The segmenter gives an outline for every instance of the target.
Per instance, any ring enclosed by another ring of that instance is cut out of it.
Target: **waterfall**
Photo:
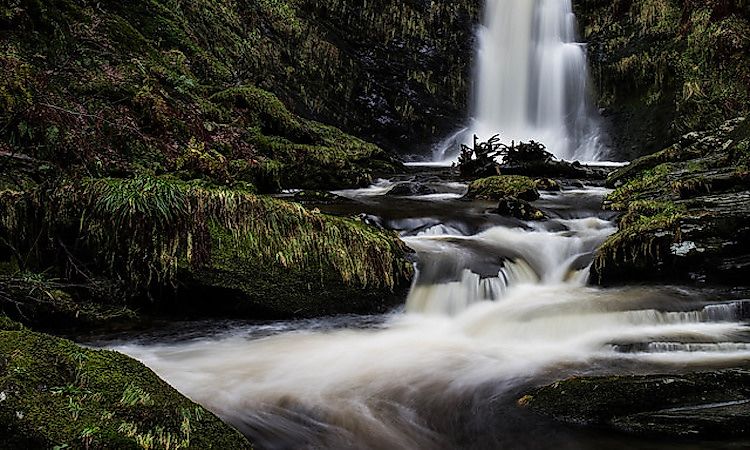
[[[476,97],[470,127],[439,146],[434,157],[438,160],[454,159],[457,148],[456,142],[470,142],[475,134],[483,140],[500,133],[505,142],[534,140],[544,143],[553,154],[562,159],[589,161],[599,160],[604,154],[598,118],[589,101],[588,73],[585,46],[576,41],[576,21],[570,0],[487,0],[484,25],[480,28],[475,87]]]

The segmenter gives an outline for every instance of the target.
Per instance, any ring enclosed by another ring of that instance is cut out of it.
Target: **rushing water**
[[[602,188],[569,189],[557,194],[546,194],[537,204],[552,217],[546,222],[527,223],[486,213],[489,203],[457,201],[464,186],[432,180],[441,192],[427,197],[395,198],[384,195],[393,184],[385,180],[366,190],[341,192],[357,202],[338,207],[378,215],[385,226],[398,230],[407,244],[418,252],[418,274],[404,308],[384,316],[335,318],[271,323],[210,322],[124,338],[103,344],[141,360],[179,390],[236,426],[262,448],[283,449],[311,448],[402,449],[464,448],[702,448],[706,445],[668,444],[564,427],[525,412],[514,403],[529,388],[574,374],[645,373],[747,365],[750,354],[747,303],[727,300],[723,294],[672,287],[632,287],[602,290],[585,285],[594,250],[614,229],[610,217],[596,208],[605,192]]]
[[[484,25],[480,27],[475,88],[476,100],[470,126],[449,139],[438,147],[435,157],[439,160],[456,158],[456,141],[470,141],[475,134],[485,140],[499,132],[505,142],[534,140],[542,142],[559,158],[572,160],[593,161],[606,157],[596,113],[590,105],[589,81],[585,46],[576,41],[576,19],[573,13],[570,0],[487,0]]]

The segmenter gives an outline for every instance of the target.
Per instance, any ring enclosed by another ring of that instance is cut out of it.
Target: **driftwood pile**
[[[527,143],[512,141],[510,145],[502,143],[499,135],[495,135],[485,142],[481,142],[475,134],[473,147],[462,145],[458,162],[458,166],[462,176],[467,177],[487,176],[499,174],[501,165],[508,167],[517,167],[531,165],[542,165],[552,162],[555,158],[546,148],[543,144],[532,140]]]

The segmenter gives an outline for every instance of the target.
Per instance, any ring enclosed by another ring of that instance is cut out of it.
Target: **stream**
[[[186,396],[203,405],[245,433],[259,448],[278,449],[439,449],[446,448],[665,449],[742,448],[740,444],[669,442],[564,426],[522,410],[515,402],[531,388],[575,375],[664,373],[746,366],[750,356],[747,307],[730,292],[677,286],[634,286],[606,289],[587,285],[594,252],[616,228],[613,215],[600,209],[604,187],[565,183],[561,192],[544,193],[535,204],[551,218],[541,222],[525,222],[489,213],[494,203],[460,200],[467,186],[449,179],[438,169],[417,170],[396,180],[380,180],[369,188],[337,192],[350,201],[317,207],[327,213],[362,214],[369,221],[397,231],[417,255],[417,275],[404,306],[384,315],[335,317],[281,322],[211,321],[172,324],[146,333],[103,337],[87,344],[117,350],[139,359]],[[428,194],[396,197],[386,194],[396,184],[416,180],[430,188]]]

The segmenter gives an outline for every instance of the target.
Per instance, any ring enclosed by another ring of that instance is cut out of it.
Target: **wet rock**
[[[493,213],[505,216],[514,217],[521,220],[544,220],[546,217],[543,212],[526,201],[511,197],[505,197],[500,200],[497,208],[490,211]]]
[[[609,238],[599,250],[592,271],[595,280],[604,285],[639,280],[665,280],[728,283],[739,287],[750,284],[750,173],[748,169],[750,141],[750,124],[742,118],[730,121],[713,131],[686,135],[674,145],[655,154],[640,159],[612,174],[606,184],[617,188],[605,200],[605,208],[624,213],[619,222],[619,231]]]
[[[519,400],[519,405],[560,421],[578,425],[607,426],[621,431],[642,434],[660,434],[712,438],[750,436],[750,370],[726,370],[682,375],[623,376],[582,378],[573,378],[540,388]]]
[[[388,191],[386,195],[391,196],[406,197],[428,195],[439,193],[436,189],[426,184],[418,182],[400,182]]]
[[[535,182],[537,190],[542,191],[558,192],[561,191],[561,185],[555,180],[548,178],[541,178],[534,181]]]
[[[584,165],[577,161],[573,162],[553,160],[544,162],[533,162],[521,164],[509,165],[500,165],[499,172],[504,175],[522,175],[532,177],[563,178],[575,178],[595,180],[605,180],[611,171],[609,168]]]
[[[290,200],[300,203],[314,203],[323,204],[338,203],[350,201],[344,197],[342,197],[331,192],[325,191],[303,190],[293,194]]]

